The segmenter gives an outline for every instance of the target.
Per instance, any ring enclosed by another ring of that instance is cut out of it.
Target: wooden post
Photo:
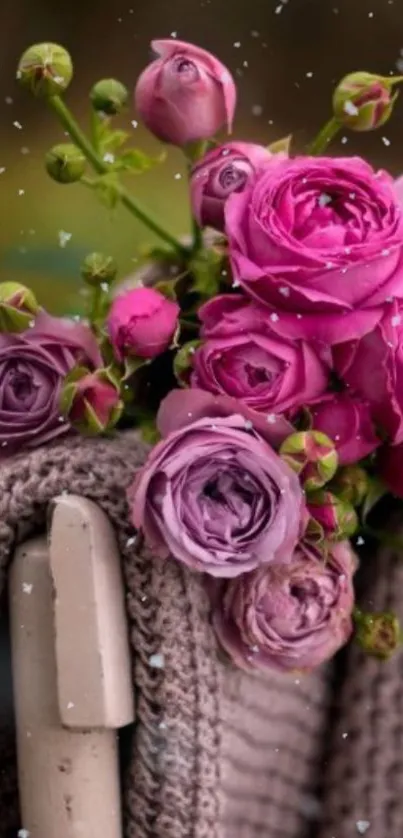
[[[116,729],[134,720],[134,708],[130,677],[130,661],[124,613],[124,593],[120,575],[120,559],[109,521],[95,505],[83,499],[67,495],[55,501],[49,547],[45,537],[32,540],[17,549],[10,575],[10,597],[12,652],[22,825],[32,838],[122,838],[122,829]]]

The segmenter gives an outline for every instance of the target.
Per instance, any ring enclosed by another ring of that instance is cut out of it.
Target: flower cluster
[[[92,138],[87,140],[61,98],[74,73],[70,55],[56,44],[39,44],[24,52],[17,74],[22,84],[43,98],[61,120],[70,140],[49,150],[45,163],[48,174],[61,184],[84,184],[111,208],[119,202],[160,237],[165,246],[149,250],[150,267],[119,284],[114,259],[101,253],[89,254],[82,268],[89,308],[76,320],[54,318],[42,310],[28,288],[7,282],[0,287],[0,456],[50,441],[64,433],[100,434],[133,424],[154,447],[128,491],[132,523],[160,562],[174,559],[204,578],[211,603],[211,622],[222,647],[236,664],[246,669],[309,670],[331,657],[353,634],[366,651],[385,659],[400,643],[400,628],[394,614],[367,615],[355,606],[354,577],[358,562],[355,551],[373,504],[389,490],[403,498],[403,184],[359,157],[335,158],[325,153],[338,130],[366,131],[382,126],[392,114],[401,77],[388,78],[360,72],[345,76],[333,94],[333,116],[304,153],[292,150],[292,137],[278,140],[267,147],[242,141],[218,141],[219,130],[232,131],[237,91],[230,71],[204,49],[175,40],[159,40],[152,43],[156,56],[137,81],[134,96],[136,112],[156,138],[182,148],[188,170],[194,236],[180,241],[136,202],[120,179],[121,173],[140,173],[160,163],[138,148],[127,148],[129,133],[114,128],[113,118],[127,107],[128,89],[116,79],[102,79],[91,89]]]

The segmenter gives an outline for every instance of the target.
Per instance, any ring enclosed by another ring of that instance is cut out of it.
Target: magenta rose
[[[71,425],[61,416],[59,403],[64,377],[76,364],[94,368],[101,365],[102,361],[97,344],[89,328],[76,322],[65,319],[52,317],[41,311],[36,318],[34,326],[19,334],[0,333],[0,454],[11,454],[23,448],[36,447],[66,433]]]
[[[331,438],[335,444],[340,465],[355,463],[372,453],[380,444],[380,440],[376,435],[369,404],[361,398],[353,396],[347,393],[337,393],[321,401],[310,409],[314,429],[321,431]]]
[[[158,418],[159,428],[165,438],[155,446],[144,466],[137,475],[129,494],[133,524],[143,533],[146,543],[162,558],[174,557],[190,568],[218,577],[233,577],[263,564],[289,561],[299,535],[304,499],[297,477],[271,446],[287,435],[286,425],[280,416],[272,425],[258,416],[252,425],[253,414],[239,407],[235,401],[196,390],[177,390],[170,393],[163,403]]]
[[[335,368],[338,374],[351,390],[359,394],[360,398],[368,402],[375,422],[387,435],[391,441],[397,444],[403,441],[403,307],[395,302],[386,305],[384,316],[372,332],[364,336],[361,340],[348,342],[334,348],[333,352]]]
[[[352,580],[356,565],[355,557],[348,540],[333,546],[325,558],[315,550],[299,544],[294,551],[290,565],[271,564],[220,585],[214,597],[213,625],[221,644],[236,664],[245,669],[272,669],[290,671],[310,670],[332,657],[348,640],[352,631],[352,614],[354,595]]]
[[[231,142],[214,149],[207,153],[193,169],[191,180],[191,200],[193,213],[200,226],[210,226],[221,231],[225,228],[224,210],[225,204],[230,194],[242,191],[255,171],[265,163],[273,156],[267,148],[252,143],[236,142]]]
[[[206,303],[199,311],[204,341],[192,356],[193,371],[190,385],[216,393],[226,394],[243,401],[256,411],[270,413],[280,413],[297,409],[320,396],[326,391],[329,377],[328,370],[313,347],[303,340],[292,341],[278,336],[273,330],[265,308],[237,295],[221,295]]]
[[[226,227],[233,273],[248,294],[266,304],[275,330],[284,336],[316,339],[330,345],[357,338],[371,331],[380,319],[388,296],[403,297],[403,224],[402,211],[392,178],[383,171],[376,172],[360,158],[301,158],[270,161],[247,186],[243,192],[231,195],[226,205]]]
[[[120,361],[131,356],[146,358],[152,358],[164,352],[171,344],[178,325],[179,307],[177,303],[170,300],[153,288],[137,287],[128,290],[117,296],[113,301],[107,319],[107,329],[116,357]]]
[[[135,106],[148,129],[163,141],[181,146],[194,141],[211,138],[225,125],[231,131],[236,102],[236,89],[234,81],[228,69],[210,53],[194,45],[176,40],[153,40],[152,47],[158,57],[142,72],[138,80],[135,91]]]

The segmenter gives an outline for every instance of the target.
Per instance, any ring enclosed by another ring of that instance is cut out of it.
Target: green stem
[[[321,154],[326,148],[339,131],[341,127],[340,124],[333,116],[324,126],[320,131],[313,141],[308,147],[308,153],[313,156]]]
[[[62,100],[59,96],[54,96],[48,99],[48,103],[71,138],[82,151],[97,173],[101,175],[109,172],[110,168],[100,157]],[[153,232],[168,244],[183,257],[189,255],[188,249],[160,225],[158,221],[153,218],[149,211],[143,208],[137,200],[133,198],[125,188],[120,185],[119,192],[122,203],[133,215]]]

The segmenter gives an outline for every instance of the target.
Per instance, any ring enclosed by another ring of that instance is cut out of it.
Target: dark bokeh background
[[[55,310],[73,311],[77,305],[78,264],[88,250],[105,249],[117,258],[122,275],[134,269],[142,246],[150,238],[123,209],[111,214],[80,186],[60,186],[50,181],[43,168],[44,151],[63,138],[63,133],[42,102],[34,100],[15,84],[15,70],[20,53],[33,42],[51,40],[65,44],[74,58],[75,76],[66,99],[84,125],[88,114],[88,91],[92,83],[103,76],[116,76],[132,88],[139,71],[148,61],[150,39],[171,36],[195,42],[217,54],[233,71],[239,86],[239,105],[234,135],[267,143],[293,131],[297,147],[301,149],[328,117],[333,84],[349,70],[366,69],[387,75],[397,72],[403,46],[403,0],[263,0],[117,0],[116,4],[95,0],[59,4],[51,0],[2,0],[0,36],[0,185],[1,207],[0,240],[0,280],[13,279],[34,284],[43,301]],[[185,169],[180,153],[171,149],[164,165],[130,181],[132,190],[165,219],[177,234],[187,229],[188,221]],[[337,139],[332,148],[333,153],[360,153],[397,174],[403,167],[403,96],[390,123],[375,134],[349,134],[347,142]],[[133,142],[151,151],[159,146],[141,127],[132,128],[129,122],[137,116],[131,111],[125,120],[133,134]],[[72,235],[64,248],[58,243],[60,230]]]

